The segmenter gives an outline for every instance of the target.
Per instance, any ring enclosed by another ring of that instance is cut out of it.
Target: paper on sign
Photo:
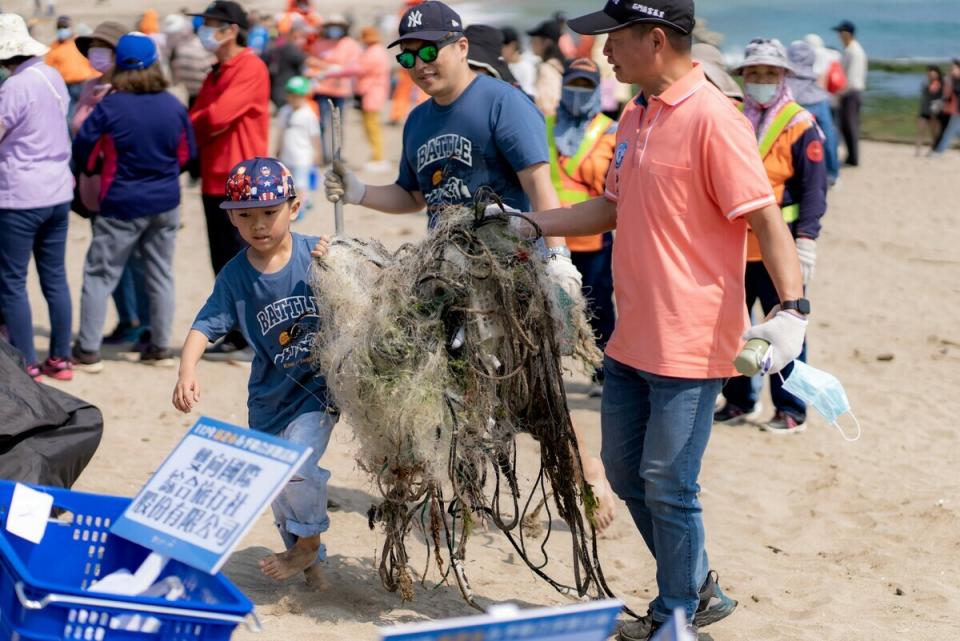
[[[14,489],[6,523],[6,531],[36,544],[40,543],[44,535],[53,504],[53,496],[33,489],[17,482]]]

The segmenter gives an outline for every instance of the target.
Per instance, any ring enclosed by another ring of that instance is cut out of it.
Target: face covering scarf
[[[833,375],[808,365],[795,359],[792,371],[785,380],[780,374],[784,389],[813,407],[829,422],[835,427],[847,442],[856,442],[862,436],[861,426],[852,411],[844,389],[839,380]],[[838,423],[838,419],[845,413],[849,413],[855,422],[857,430],[855,437],[848,437]]]
[[[591,121],[601,109],[601,97],[599,88],[595,89],[564,87],[562,91],[561,100],[557,113],[557,119],[554,135],[556,145],[559,154],[566,157],[575,156]]]

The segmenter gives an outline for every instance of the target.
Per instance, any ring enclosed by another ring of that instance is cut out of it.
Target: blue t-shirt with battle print
[[[474,196],[481,187],[488,186],[510,206],[523,211],[530,211],[529,202],[516,173],[536,164],[549,162],[544,119],[532,101],[519,90],[507,83],[488,76],[478,75],[458,99],[449,105],[442,106],[431,100],[420,105],[408,116],[403,133],[403,150],[397,184],[409,192],[420,191],[425,198],[431,226],[435,222],[437,213],[445,206],[472,203]]]
[[[298,416],[310,412],[328,410],[326,383],[323,377],[316,375],[311,353],[311,345],[318,327],[317,302],[307,282],[312,259],[310,251],[319,239],[292,233],[293,251],[287,264],[279,271],[268,274],[257,271],[250,263],[245,251],[239,253],[218,273],[213,291],[192,325],[212,341],[222,337],[238,325],[255,353],[248,388],[248,420],[250,428],[274,434],[279,433]]]

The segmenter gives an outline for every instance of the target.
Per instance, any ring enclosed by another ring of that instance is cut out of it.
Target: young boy
[[[313,453],[271,506],[287,551],[261,559],[260,566],[264,575],[281,581],[304,571],[309,584],[323,588],[321,564],[327,554],[319,536],[330,527],[327,512],[327,483],[331,472],[318,466],[338,417],[328,405],[324,378],[316,376],[311,363],[311,343],[318,324],[316,302],[306,281],[311,260],[327,253],[327,238],[309,238],[289,231],[301,205],[289,170],[276,159],[259,157],[239,163],[228,177],[225,202],[220,206],[250,247],[233,258],[216,277],[214,290],[197,317],[183,347],[178,381],[173,394],[173,406],[186,413],[200,400],[200,384],[195,370],[208,342],[221,337],[238,324],[255,353],[248,388],[249,428],[275,434],[292,442],[313,447]]]
[[[292,172],[296,182],[300,187],[301,196],[305,209],[309,210],[312,205],[310,198],[310,176],[313,169],[322,164],[322,153],[320,120],[315,108],[315,103],[307,97],[310,92],[310,81],[302,76],[294,76],[286,84],[286,96],[287,104],[277,112],[277,121],[281,131],[277,152],[278,157]]]

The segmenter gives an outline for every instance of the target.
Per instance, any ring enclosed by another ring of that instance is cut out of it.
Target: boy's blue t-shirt
[[[287,265],[276,273],[264,274],[254,269],[243,250],[218,273],[213,291],[192,326],[212,341],[222,337],[238,325],[255,353],[248,386],[248,420],[250,428],[274,434],[279,433],[298,416],[308,412],[328,410],[325,378],[316,374],[311,357],[311,347],[318,325],[317,303],[307,281],[312,259],[310,252],[318,239],[293,233],[293,250]]]
[[[460,97],[450,105],[442,106],[430,100],[415,108],[407,119],[403,134],[403,150],[397,184],[409,192],[420,191],[426,199],[431,226],[442,206],[469,204],[480,187],[488,186],[509,205],[522,211],[530,211],[529,203],[516,173],[536,164],[549,162],[544,119],[532,101],[520,91],[507,83],[488,76],[478,75]]]

